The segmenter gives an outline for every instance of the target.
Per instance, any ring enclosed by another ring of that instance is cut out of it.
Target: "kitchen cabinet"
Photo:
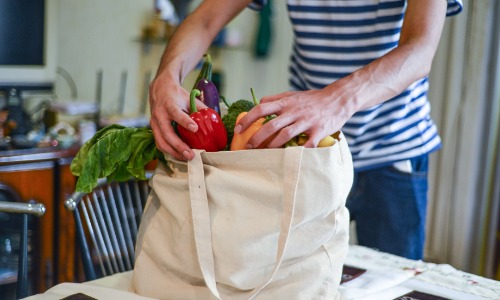
[[[0,181],[15,190],[25,202],[32,199],[45,205],[46,209],[45,215],[33,221],[31,245],[32,260],[30,277],[33,283],[32,290],[36,293],[43,292],[54,285],[64,281],[74,281],[77,265],[76,261],[74,225],[72,215],[64,209],[64,201],[74,190],[76,180],[70,171],[69,166],[79,147],[75,146],[69,149],[45,148],[18,150],[0,151]]]

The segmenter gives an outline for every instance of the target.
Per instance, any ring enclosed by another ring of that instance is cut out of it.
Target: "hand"
[[[150,99],[151,119],[150,123],[154,135],[157,148],[161,151],[168,153],[177,159],[182,160],[191,160],[195,155],[188,145],[181,140],[175,132],[171,121],[176,121],[177,126],[181,126],[193,132],[198,131],[198,126],[189,116],[189,93],[178,83],[174,80],[170,80],[160,75],[154,80],[150,86]],[[199,109],[207,107],[198,101]]]
[[[315,90],[288,92],[262,98],[259,105],[253,108],[240,122],[235,131],[244,131],[251,123],[259,118],[275,114],[277,117],[266,123],[249,141],[248,148],[256,148],[273,135],[275,135],[265,147],[274,148],[280,147],[294,137],[302,133],[308,134],[309,138],[304,147],[316,147],[320,140],[329,135],[338,131],[352,115],[351,110],[346,107],[343,103],[347,103],[348,98],[346,93],[343,93],[339,88],[335,93],[331,90],[335,88],[333,85],[322,90]]]

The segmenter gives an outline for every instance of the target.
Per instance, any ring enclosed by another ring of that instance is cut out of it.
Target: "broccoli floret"
[[[248,112],[254,107],[254,103],[252,101],[241,99],[236,101],[229,106],[227,114],[222,117],[222,120],[226,128],[227,134],[228,145],[230,145],[234,134],[234,129],[237,117],[242,112]]]
[[[238,114],[245,111],[249,111],[254,107],[254,103],[252,101],[243,99],[240,99],[231,104],[229,108],[228,109],[228,113],[233,112],[231,111],[236,111],[239,113]]]

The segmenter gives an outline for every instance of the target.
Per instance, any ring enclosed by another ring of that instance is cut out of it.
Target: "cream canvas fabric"
[[[150,182],[152,189],[143,216],[136,248],[136,264],[134,268],[132,290],[143,296],[161,299],[334,299],[340,297],[338,290],[343,263],[347,252],[349,214],[344,204],[352,184],[353,171],[351,156],[343,135],[332,147],[314,149],[299,147],[206,153],[198,150],[193,161],[186,162],[167,157],[167,165],[160,164]]]

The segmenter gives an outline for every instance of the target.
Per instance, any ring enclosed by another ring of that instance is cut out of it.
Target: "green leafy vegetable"
[[[88,151],[89,153],[91,147],[100,139],[116,131],[119,131],[125,127],[117,124],[113,124],[106,127],[98,131],[93,137],[83,144],[76,156],[73,160],[71,165],[71,169],[72,173],[76,176],[80,176],[81,172],[82,172],[83,162],[88,156]]]
[[[75,176],[79,176],[76,186],[76,191],[90,193],[97,185],[98,178],[106,178],[109,180],[121,181],[128,180],[131,176],[141,179],[146,179],[144,166],[154,159],[164,160],[161,152],[157,150],[153,134],[151,130],[147,128],[138,128],[126,127],[119,125],[110,125],[100,130],[89,140],[83,145],[71,164],[70,169]]]

